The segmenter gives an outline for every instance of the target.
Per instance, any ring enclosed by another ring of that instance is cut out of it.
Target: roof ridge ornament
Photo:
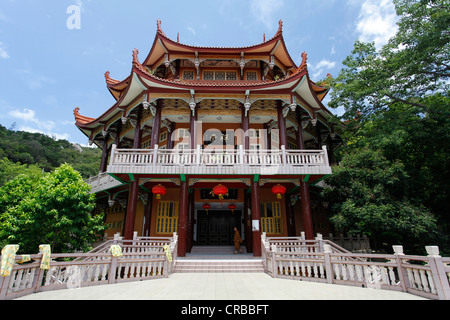
[[[120,82],[120,81],[113,79],[110,77],[110,71],[106,71],[104,75],[106,80],[107,84],[115,84]]]
[[[139,63],[138,54],[139,54],[139,50],[135,48],[133,51],[133,63],[137,64],[141,64]]]
[[[149,74],[148,70],[140,63],[138,57],[139,51],[136,47],[133,51],[133,65],[139,70],[144,73]]]
[[[167,37],[163,31],[162,32],[161,24],[161,20],[159,19],[157,19],[157,31],[163,35],[163,36]]]
[[[307,54],[308,53],[304,52],[302,54],[301,53],[302,61],[300,65],[297,69],[294,74],[296,74],[302,71],[307,68]]]
[[[279,28],[276,34],[277,37],[279,35],[282,34],[283,24],[283,22],[280,18],[279,23]]]

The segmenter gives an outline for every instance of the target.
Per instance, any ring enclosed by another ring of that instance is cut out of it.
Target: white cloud
[[[34,122],[38,120],[35,117],[35,113],[33,110],[27,109],[22,110],[24,111],[14,110],[9,112],[9,114],[11,117],[26,121],[29,121]]]
[[[5,59],[9,59],[10,57],[4,46],[4,43],[2,42],[0,42],[0,58]]]
[[[26,69],[19,69],[17,71],[19,75],[29,88],[33,90],[40,89],[45,85],[43,84],[52,84],[56,83],[56,80],[46,76],[33,74],[32,70]]]
[[[257,21],[264,23],[267,28],[273,29],[275,23],[280,19],[275,16],[278,9],[282,8],[284,4],[282,0],[252,0],[251,2],[250,9],[252,13],[255,17]]]
[[[189,26],[188,27],[187,29],[194,35],[196,35],[196,33],[195,29]]]
[[[394,5],[392,0],[365,0],[361,6],[360,13],[356,25],[356,29],[359,34],[359,40],[366,42],[370,42],[374,41],[377,48],[380,48],[387,43],[389,39],[395,35],[398,29],[396,24],[397,18]]]
[[[35,111],[30,109],[25,108],[23,111],[19,110],[13,110],[8,113],[13,118],[21,120],[27,123],[32,123],[36,125],[39,129],[43,129],[47,131],[51,131],[55,127],[55,123],[54,122],[49,120],[45,121],[42,121],[37,118],[36,115]]]
[[[22,110],[13,110],[8,113],[9,117],[20,120],[26,123],[19,126],[19,130],[34,133],[40,133],[45,134],[51,137],[55,137],[57,139],[64,139],[68,140],[70,135],[66,133],[62,134],[53,132],[56,126],[56,123],[50,120],[42,121],[36,117],[36,111],[26,108]]]
[[[33,133],[40,133],[46,135],[55,139],[56,140],[69,140],[70,135],[68,133],[60,134],[52,132],[48,132],[38,129],[27,126],[20,126],[19,129],[19,131],[23,131]]]
[[[326,74],[330,73],[330,69],[332,69],[336,67],[336,63],[335,61],[331,61],[324,59],[325,60],[321,60],[317,65],[309,63],[308,68],[313,72],[311,80],[315,81],[314,79],[319,80],[316,78],[325,78]]]

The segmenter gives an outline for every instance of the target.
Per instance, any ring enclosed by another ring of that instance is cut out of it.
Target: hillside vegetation
[[[0,125],[0,185],[13,178],[17,174],[28,170],[33,171],[43,171],[48,172],[53,170],[65,163],[69,164],[85,178],[97,175],[99,170],[101,158],[101,149],[95,148],[83,147],[72,143],[66,140],[57,140],[44,134],[10,130]]]

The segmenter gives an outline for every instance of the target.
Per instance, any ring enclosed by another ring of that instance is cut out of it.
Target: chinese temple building
[[[115,80],[106,72],[106,85],[115,100],[114,104],[97,118],[82,116],[78,107],[74,112],[77,127],[87,136],[90,142],[103,150],[99,176],[88,180],[97,198],[98,209],[106,212],[107,233],[111,235],[119,232],[127,239],[131,239],[136,231],[139,236],[162,237],[178,233],[178,256],[183,257],[196,245],[233,245],[234,226],[239,229],[247,250],[257,256],[261,255],[260,238],[263,231],[269,236],[294,236],[303,231],[310,240],[316,232],[328,233],[333,231],[325,216],[326,206],[319,198],[321,180],[332,173],[333,149],[341,140],[327,119],[330,113],[322,102],[329,89],[313,82],[309,77],[306,52],[302,54],[302,63],[297,66],[288,52],[283,38],[282,21],[274,37],[259,44],[245,47],[203,47],[186,45],[165,36],[158,19],[156,36],[149,54],[145,59],[140,59],[138,50],[134,49],[130,75],[125,80]]]

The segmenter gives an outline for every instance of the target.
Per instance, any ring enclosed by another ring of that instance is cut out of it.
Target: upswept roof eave
[[[119,107],[127,95],[130,89],[131,85],[131,80],[130,82],[124,90],[124,92],[112,107],[111,107],[105,112],[103,114],[96,118],[91,118],[84,116],[78,114],[78,118],[83,117],[92,120],[92,121],[83,123],[78,121],[76,123],[76,125],[80,128],[92,130],[92,126],[96,126]],[[127,79],[132,79],[133,77],[134,70],[134,66],[133,66],[131,74]],[[79,110],[79,108],[78,108],[74,110],[80,111]],[[76,118],[77,119],[77,115],[75,115]]]
[[[309,89],[312,94],[313,97],[320,108],[320,111],[322,111],[326,113],[331,115],[332,114],[328,109],[323,103],[323,99],[325,96],[321,99],[320,100],[316,92],[313,87],[313,85],[318,86],[311,81],[308,70],[306,73],[307,81]],[[327,89],[327,93],[329,90],[330,89]]]
[[[148,65],[154,51],[159,42],[158,40],[167,41],[171,45],[176,46],[182,49],[188,50],[193,52],[200,51],[222,51],[225,53],[230,53],[230,51],[234,51],[237,53],[252,51],[265,47],[265,46],[270,47],[276,42],[280,41],[291,66],[286,66],[289,68],[298,68],[290,55],[288,51],[283,37],[282,27],[283,23],[280,19],[279,28],[276,34],[272,38],[261,43],[249,46],[239,47],[219,47],[197,46],[189,45],[185,44],[175,41],[170,38],[163,32],[161,28],[161,23],[158,19],[158,27],[154,41],[151,49],[148,55],[144,61],[142,66],[146,66]]]

